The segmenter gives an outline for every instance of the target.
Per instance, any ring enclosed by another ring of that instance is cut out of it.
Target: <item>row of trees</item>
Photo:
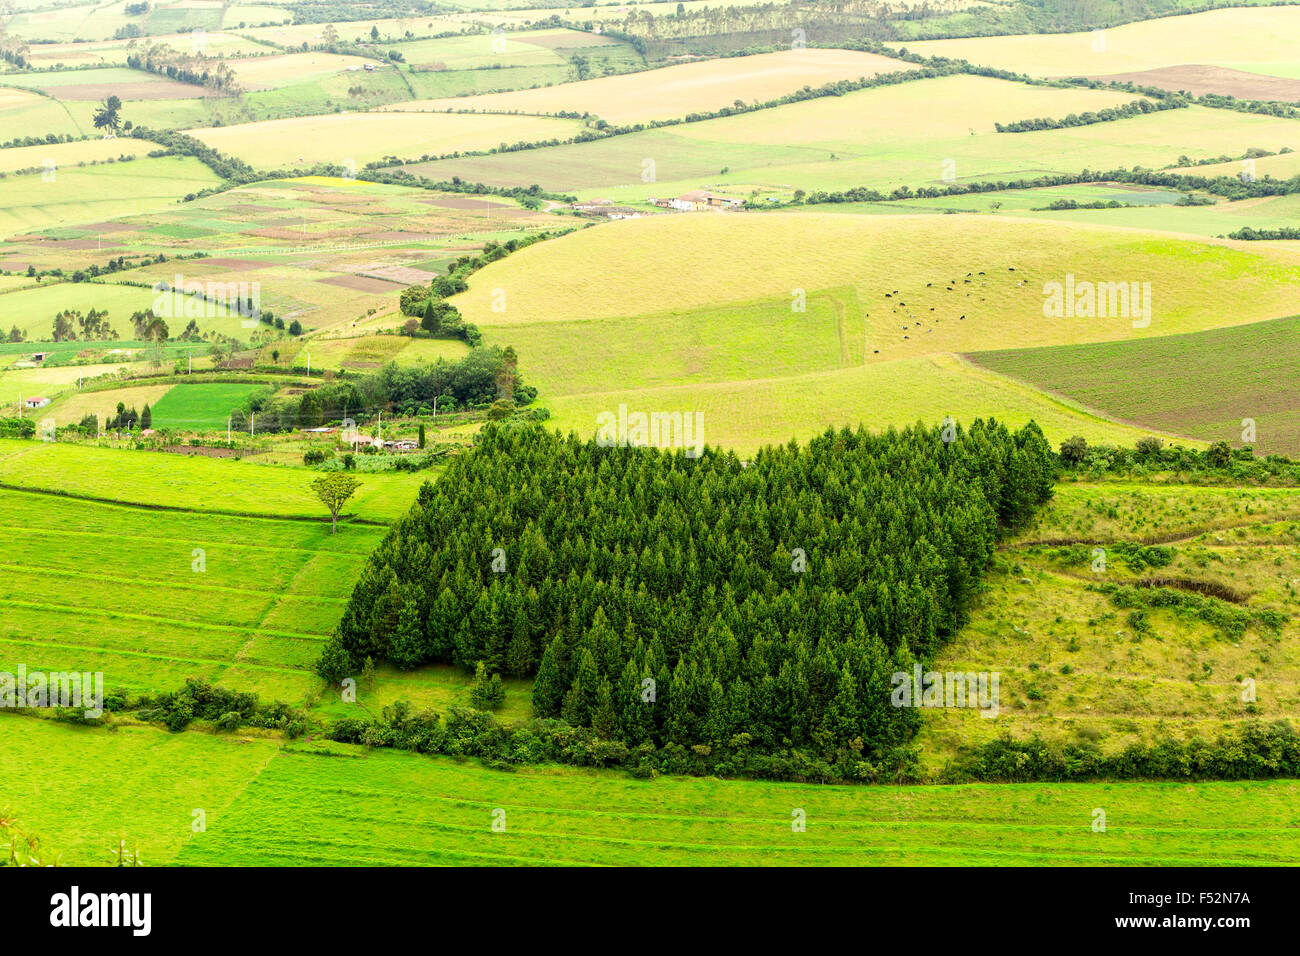
[[[356,674],[368,659],[410,668],[433,661],[532,677],[534,712],[630,745],[727,747],[796,748],[825,758],[842,750],[880,755],[909,738],[916,712],[890,705],[891,675],[933,655],[963,620],[1002,527],[1020,524],[1051,494],[1056,456],[1034,424],[1012,434],[1001,424],[978,421],[968,430],[915,427],[900,432],[830,431],[809,444],[764,449],[751,463],[710,449],[697,458],[645,448],[607,447],[521,425],[488,426],[475,453],[457,458],[373,554],[318,665],[329,680]]]

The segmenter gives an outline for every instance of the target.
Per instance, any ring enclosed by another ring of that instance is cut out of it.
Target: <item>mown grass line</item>
[[[153,660],[170,664],[215,665],[229,668],[235,666],[270,672],[297,676],[311,673],[310,669],[271,665],[248,661],[238,661],[226,659],[198,658],[182,658],[121,649],[71,644],[53,641],[29,641],[6,638],[0,638],[0,645],[37,648],[53,648]]]
[[[132,502],[64,490],[32,487],[0,482],[0,490],[29,493],[153,511],[245,518],[280,520],[321,524],[327,523],[329,519],[315,516],[262,512],[248,512],[140,502]],[[341,514],[338,519],[345,524],[387,528],[391,523],[370,519],[360,518],[353,515]]]
[[[219,546],[226,547],[234,546],[242,550],[255,550],[276,553],[297,553],[355,559],[362,562],[371,554],[372,548],[364,548],[358,551],[340,550],[324,550],[294,546],[280,546],[222,539],[207,539],[199,538],[192,541],[193,545],[211,548]],[[115,542],[122,541],[141,541],[153,544],[159,543],[158,535],[135,535],[123,533],[47,528],[34,528],[0,524],[0,532],[28,535],[53,535],[110,539]],[[246,520],[266,521],[279,520],[259,517]],[[128,509],[135,506],[127,504],[119,506]]]
[[[277,589],[260,589],[240,588],[218,585],[184,584],[163,579],[152,579],[107,575],[96,573],[96,581],[114,582],[130,585],[147,586],[154,585],[172,590],[222,593],[251,596],[277,598],[272,607],[286,600],[297,600],[346,605],[349,598],[337,597],[328,597],[312,594],[285,593]],[[42,575],[70,578],[85,578],[85,572],[69,570],[46,565],[38,566],[0,563],[0,572],[5,570],[21,573],[33,574],[38,578]]]
[[[126,620],[147,623],[161,623],[184,630],[190,628],[201,630],[234,633],[254,632],[259,636],[268,636],[319,643],[325,640],[328,635],[318,635],[296,632],[261,630],[245,626],[214,624],[184,619],[170,618],[159,615],[149,615],[126,612],[107,612],[96,609],[69,605],[17,601],[0,597],[0,606],[5,606],[57,613],[67,613],[113,620]]]

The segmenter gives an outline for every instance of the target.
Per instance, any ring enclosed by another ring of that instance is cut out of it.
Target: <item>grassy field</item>
[[[150,288],[106,282],[51,282],[47,280],[39,286],[23,288],[0,296],[0,321],[7,329],[16,326],[33,340],[51,337],[56,314],[67,309],[87,313],[90,309],[107,310],[109,323],[121,338],[130,338],[132,333],[131,314],[151,308],[157,297]],[[111,239],[107,250],[89,249],[100,262],[106,260],[115,253]],[[238,327],[238,316],[227,319],[224,315],[219,320],[228,327]],[[174,331],[178,335],[186,325],[182,319]],[[133,279],[139,280],[140,275],[132,275]],[[33,344],[33,352],[40,346]],[[169,325],[176,320],[169,319]]]
[[[1300,42],[1300,11],[1292,6],[1235,8],[1138,22],[1107,29],[1100,38],[1091,32],[924,41],[907,43],[909,51],[924,55],[963,58],[975,63],[1042,76],[1091,76],[1132,72],[1188,64],[1220,65],[1243,70],[1294,60],[1293,51]]]
[[[217,430],[225,427],[232,409],[241,404],[246,397],[259,389],[258,385],[223,383],[182,384],[169,390],[163,399],[152,407],[153,426],[190,430]]]
[[[916,787],[844,787],[688,779],[635,780],[597,771],[543,768],[507,773],[442,758],[338,747],[331,758],[311,753],[312,744],[280,749],[265,739],[125,728],[112,735],[22,718],[4,718],[0,730],[9,760],[0,796],[68,864],[102,863],[118,838],[138,845],[147,865],[511,864],[558,865],[923,865],[1223,865],[1296,863],[1300,856],[1295,830],[1296,783],[1125,784]],[[1092,832],[1093,809],[1107,812],[1107,832]],[[205,810],[206,832],[192,833],[193,810]],[[791,832],[795,809],[806,812],[806,831]],[[505,832],[491,830],[495,809],[505,811]],[[53,769],[40,756],[52,750],[65,756]],[[88,776],[86,766],[110,771]]]
[[[515,346],[562,428],[594,433],[597,415],[627,402],[630,409],[704,412],[706,440],[743,450],[814,434],[827,425],[865,423],[874,428],[953,416],[966,420],[987,414],[1017,422],[1035,417],[1055,442],[1075,433],[1132,440],[1138,427],[1117,427],[1071,399],[1062,401],[999,375],[985,374],[952,356],[1005,344],[1023,346],[1130,340],[1146,345],[1154,337],[1289,314],[1296,308],[1293,255],[1233,245],[1210,245],[1127,231],[978,217],[880,217],[806,213],[798,215],[705,215],[656,217],[600,226],[525,250],[476,274],[456,302],[466,317],[482,326],[488,343]],[[1151,325],[1135,329],[1134,318],[1065,319],[1044,317],[1044,285],[1077,271],[1080,279],[1151,283]],[[668,299],[660,277],[678,272],[690,262],[689,280],[673,286]],[[816,235],[815,256],[789,254]],[[1229,296],[1243,306],[1226,317],[1221,305]],[[1259,291],[1243,298],[1243,282]],[[504,311],[491,309],[504,296]]]
[[[164,208],[175,203],[188,194],[217,185],[219,181],[209,168],[191,157],[163,157],[155,159],[143,158],[123,163],[57,169],[51,179],[41,172],[9,176],[0,182],[0,236],[65,224],[92,222]],[[124,145],[124,151],[133,147]]]
[[[793,50],[684,64],[644,73],[605,77],[540,89],[473,97],[404,103],[392,109],[429,111],[452,110],[554,114],[562,111],[588,113],[618,125],[681,117],[694,112],[715,111],[741,100],[752,103],[771,100],[808,86],[816,87],[840,80],[852,80],[911,68],[907,63],[867,53],[841,50]]]
[[[213,129],[191,129],[190,134],[219,150],[238,157],[260,169],[308,167],[320,162],[342,164],[349,160],[359,165],[389,156],[410,157],[492,149],[501,144],[571,138],[583,128],[578,121],[535,117],[447,115],[431,120],[426,116],[391,113],[339,114],[267,121]]]
[[[153,283],[234,283],[257,292],[261,306],[287,322],[297,319],[307,328],[342,327],[396,310],[396,293],[407,285],[429,281],[455,257],[479,249],[485,241],[514,238],[533,229],[553,227],[554,218],[496,197],[489,201],[457,195],[336,178],[311,177],[254,184],[143,215],[122,217],[110,223],[43,230],[8,242],[0,264],[13,270],[60,268],[69,273],[117,256],[167,255],[171,261],[116,274],[97,284],[71,283],[28,289],[33,280],[14,281],[21,290],[0,295],[0,324],[17,325],[34,337],[49,334],[55,313],[65,308],[107,308],[119,334],[127,335],[129,314],[154,303]],[[174,336],[195,316],[201,330],[248,338],[242,318],[213,303],[192,317],[177,305],[168,321]],[[272,346],[288,356],[294,348],[284,340]],[[175,261],[181,255],[207,254],[208,258]],[[390,314],[384,328],[401,324]],[[143,283],[145,288],[116,283]]]
[[[80,163],[116,159],[123,155],[135,157],[143,155],[151,147],[127,140],[104,140],[100,139],[46,145],[0,149],[0,172],[11,173],[25,169],[45,169],[47,160],[54,164],[56,178],[59,170]]]
[[[33,671],[71,668],[103,672],[106,686],[142,693],[174,689],[190,677],[316,709],[320,715],[334,718],[355,714],[355,705],[343,703],[311,670],[323,642],[335,626],[366,558],[386,532],[381,526],[345,524],[332,536],[327,521],[304,521],[157,510],[0,489],[0,525],[13,544],[2,564],[12,572],[0,590],[4,622],[0,627],[0,655]],[[382,665],[373,680],[361,680],[356,701],[372,712],[400,698],[438,709],[469,702],[470,675],[443,666],[402,673]],[[512,720],[530,716],[530,683],[509,680],[503,718]],[[172,492],[186,473],[162,466],[177,456],[151,456],[160,484],[169,481]],[[228,502],[200,502],[199,507],[228,508]],[[312,474],[296,469],[304,486]],[[0,470],[0,480],[10,482],[7,470]]]
[[[1194,107],[1087,126],[1022,133],[995,133],[994,123],[1098,109],[1133,101],[1134,94],[1034,86],[961,74],[807,101],[770,109],[579,144],[419,164],[408,169],[438,179],[461,178],[493,184],[539,183],[546,188],[573,192],[581,198],[608,197],[626,203],[679,194],[693,188],[710,188],[761,201],[764,196],[789,197],[794,191],[869,186],[888,192],[899,186],[943,185],[947,182],[1008,180],[1081,170],[1173,165],[1183,156],[1195,160],[1241,155],[1249,146],[1275,151],[1300,146],[1294,120]]]
[[[1253,444],[1259,454],[1300,455],[1300,398],[1291,386],[1295,371],[1294,348],[1300,334],[1300,319],[1296,317],[1160,338],[1147,342],[1110,343],[981,352],[967,357],[978,364],[1100,411],[1106,416],[1164,431],[1237,445]],[[1254,421],[1257,439],[1243,442],[1243,422],[1246,417]]]
[[[1211,205],[1175,206],[1181,191],[1105,184],[1090,184],[1037,189],[997,191],[972,195],[872,203],[848,203],[819,206],[819,211],[847,214],[895,215],[921,213],[997,213],[1001,215],[1167,232],[1220,238],[1246,226],[1258,229],[1291,227],[1300,215],[1300,195],[1278,196],[1232,201],[1220,200]],[[1127,208],[1082,209],[1066,210],[1044,208],[1058,200],[1072,200],[1079,203],[1115,201],[1128,204]],[[800,207],[786,207],[798,212]]]
[[[1001,674],[999,714],[992,720],[950,708],[929,712],[918,740],[925,766],[934,769],[961,750],[1005,733],[1018,737],[1036,734],[1057,743],[1092,746],[1111,754],[1132,743],[1155,744],[1168,739],[1215,739],[1247,719],[1288,720],[1300,703],[1300,619],[1300,491],[1289,488],[1262,489],[1083,481],[1059,486],[1055,499],[1028,529],[1000,555],[1001,561],[968,625],[940,655],[934,667],[941,671],[994,670]],[[1241,604],[1205,599],[1231,616],[1277,611],[1286,621],[1276,632],[1255,620],[1236,632],[1191,610],[1168,607],[1122,608],[1096,589],[1102,584],[1131,585],[1156,577],[1209,583],[1238,593]],[[1154,570],[1128,559],[1124,544],[1161,541],[1172,551],[1168,565]],[[1243,679],[1255,681],[1254,702],[1243,701]],[[1106,552],[1105,566],[1094,567],[1098,546]]]
[[[42,420],[51,419],[59,426],[77,424],[88,414],[96,414],[101,426],[116,413],[116,405],[120,402],[127,407],[142,411],[145,405],[155,406],[174,386],[170,384],[158,385],[128,386],[118,389],[77,392],[71,390],[48,408],[40,411],[39,415]],[[155,418],[159,425],[164,424]]]
[[[258,464],[251,460],[212,459],[200,456],[168,455],[62,444],[0,439],[0,483],[22,488],[47,490],[142,505],[158,505],[216,512],[327,519],[328,514],[308,488],[316,474],[306,469]],[[408,510],[421,483],[432,474],[389,472],[366,474],[344,513],[372,521],[389,522]]]

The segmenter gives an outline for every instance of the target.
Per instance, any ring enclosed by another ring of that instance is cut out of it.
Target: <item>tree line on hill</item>
[[[488,241],[477,255],[465,254],[454,260],[448,267],[448,275],[434,278],[428,286],[416,285],[408,287],[399,295],[399,311],[410,318],[402,329],[406,335],[461,339],[474,348],[481,344],[481,333],[477,326],[466,322],[457,308],[444,300],[451,296],[465,291],[468,287],[467,278],[474,272],[534,243],[563,235],[572,230],[566,229],[531,234],[502,242]]]
[[[1171,96],[1155,101],[1146,99],[1136,100],[1121,106],[1069,114],[1059,119],[1042,117],[1006,123],[995,122],[995,130],[999,133],[1013,133],[1078,127],[1128,118],[1166,110],[1187,108],[1191,104],[1184,96]]]
[[[703,748],[716,755],[752,750],[840,762],[876,764],[908,740],[918,723],[914,709],[890,706],[892,676],[933,655],[963,621],[1001,530],[1024,522],[1051,493],[1057,458],[1035,424],[1013,433],[998,423],[976,421],[970,429],[917,427],[873,436],[864,430],[829,432],[812,442],[765,449],[750,462],[707,448],[699,457],[566,439],[533,425],[489,425],[474,453],[456,458],[436,486],[425,484],[416,505],[373,554],[317,667],[334,682],[381,660],[406,668],[433,662],[533,678],[534,713],[630,746]]]

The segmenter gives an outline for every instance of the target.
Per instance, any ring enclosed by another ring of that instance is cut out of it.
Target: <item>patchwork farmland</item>
[[[0,863],[168,867],[507,866],[1000,866],[979,904],[1090,928],[1115,888],[1091,868],[1295,866],[1300,744],[1300,406],[1295,398],[1300,302],[1300,9],[1281,2],[1204,9],[1178,0],[1120,3],[733,1],[538,8],[510,0],[15,2],[0,11],[0,559]],[[13,693],[18,673],[99,678],[96,706]],[[311,904],[324,886],[305,870],[246,906]],[[1072,894],[1009,867],[1088,868],[1089,892]],[[357,905],[402,906],[377,878],[354,890]],[[873,892],[902,917],[928,915],[891,887]]]

